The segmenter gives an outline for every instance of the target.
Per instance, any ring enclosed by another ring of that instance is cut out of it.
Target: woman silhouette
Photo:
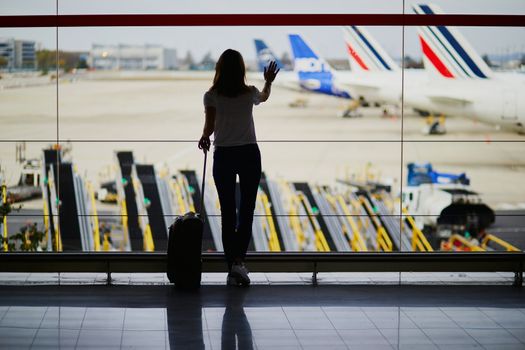
[[[256,87],[245,85],[245,65],[241,54],[237,51],[229,49],[222,53],[216,65],[216,71],[212,86],[204,95],[205,123],[202,136],[198,144],[198,148],[208,151],[210,146],[210,136],[214,133],[214,149],[213,175],[220,202],[222,227],[222,241],[229,273],[228,272],[227,285],[247,286],[251,283],[244,262],[252,232],[253,213],[261,174],[261,155],[257,144],[252,111],[253,106],[265,101],[270,97],[271,85],[279,71],[275,62],[270,62],[268,67],[264,69],[265,84],[261,93]],[[237,219],[235,194],[237,174],[239,176],[240,190],[240,207]]]

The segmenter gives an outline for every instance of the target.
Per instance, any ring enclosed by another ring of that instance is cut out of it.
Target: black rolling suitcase
[[[174,222],[169,229],[167,256],[167,276],[170,282],[175,284],[176,288],[187,289],[195,289],[200,288],[202,263],[201,257],[203,228],[204,224],[202,215],[204,206],[204,195],[206,168],[207,152],[204,152],[204,166],[201,195],[201,214],[190,212],[176,218]]]

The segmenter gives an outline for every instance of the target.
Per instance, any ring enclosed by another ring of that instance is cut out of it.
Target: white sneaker
[[[250,279],[248,276],[249,272],[245,265],[241,263],[242,264],[235,264],[233,265],[230,273],[228,276],[233,278],[237,280],[237,284],[239,284],[243,286],[246,286],[250,284]]]

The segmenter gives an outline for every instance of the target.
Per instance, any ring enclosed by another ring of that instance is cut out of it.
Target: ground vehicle
[[[24,161],[18,183],[16,186],[7,187],[7,196],[11,202],[18,202],[42,196],[41,181],[41,163],[39,159],[30,159]]]
[[[108,181],[102,183],[99,190],[96,193],[96,197],[99,201],[103,202],[112,203],[117,203],[118,194],[117,193],[117,189],[115,181]]]
[[[419,164],[408,163],[408,186],[403,188],[401,200],[408,213],[413,216],[418,227],[434,242],[449,238],[453,234],[458,234],[476,237],[494,222],[495,218],[493,210],[484,203],[478,193],[473,191],[469,186],[470,182],[465,173],[457,175],[455,174],[441,173],[434,171],[430,163]]]

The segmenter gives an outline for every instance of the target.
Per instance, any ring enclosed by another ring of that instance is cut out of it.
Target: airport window
[[[40,3],[30,11],[20,5],[4,10],[5,15],[91,15],[92,25],[33,28],[31,22],[0,28],[0,181],[3,186],[2,202],[12,204],[2,224],[5,251],[23,249],[21,242],[7,239],[34,223],[43,236],[34,248],[40,251],[166,251],[169,226],[177,215],[201,210],[202,153],[196,148],[204,122],[203,93],[211,86],[216,61],[223,50],[230,47],[240,50],[247,66],[247,83],[263,89],[262,68],[271,60],[278,60],[280,69],[269,101],[253,108],[258,141],[262,156],[263,174],[258,189],[250,250],[274,252],[515,251],[525,248],[525,176],[525,98],[522,87],[525,77],[525,32],[521,23],[471,24],[472,15],[525,15],[523,1],[484,2],[468,1],[456,4],[442,0],[429,5],[379,0],[366,2],[308,1],[298,10],[295,1],[282,1],[269,11],[264,4],[226,1],[220,9],[211,0],[183,7],[180,3],[137,2],[124,9],[121,2],[90,3],[77,1]],[[459,14],[469,25],[452,26],[433,23],[405,26],[389,23],[369,25],[264,25],[171,25],[97,24],[101,14],[275,14],[314,15],[336,13],[371,15],[376,14],[426,16],[436,14]],[[210,155],[207,170],[203,251],[222,251],[221,215]]]

